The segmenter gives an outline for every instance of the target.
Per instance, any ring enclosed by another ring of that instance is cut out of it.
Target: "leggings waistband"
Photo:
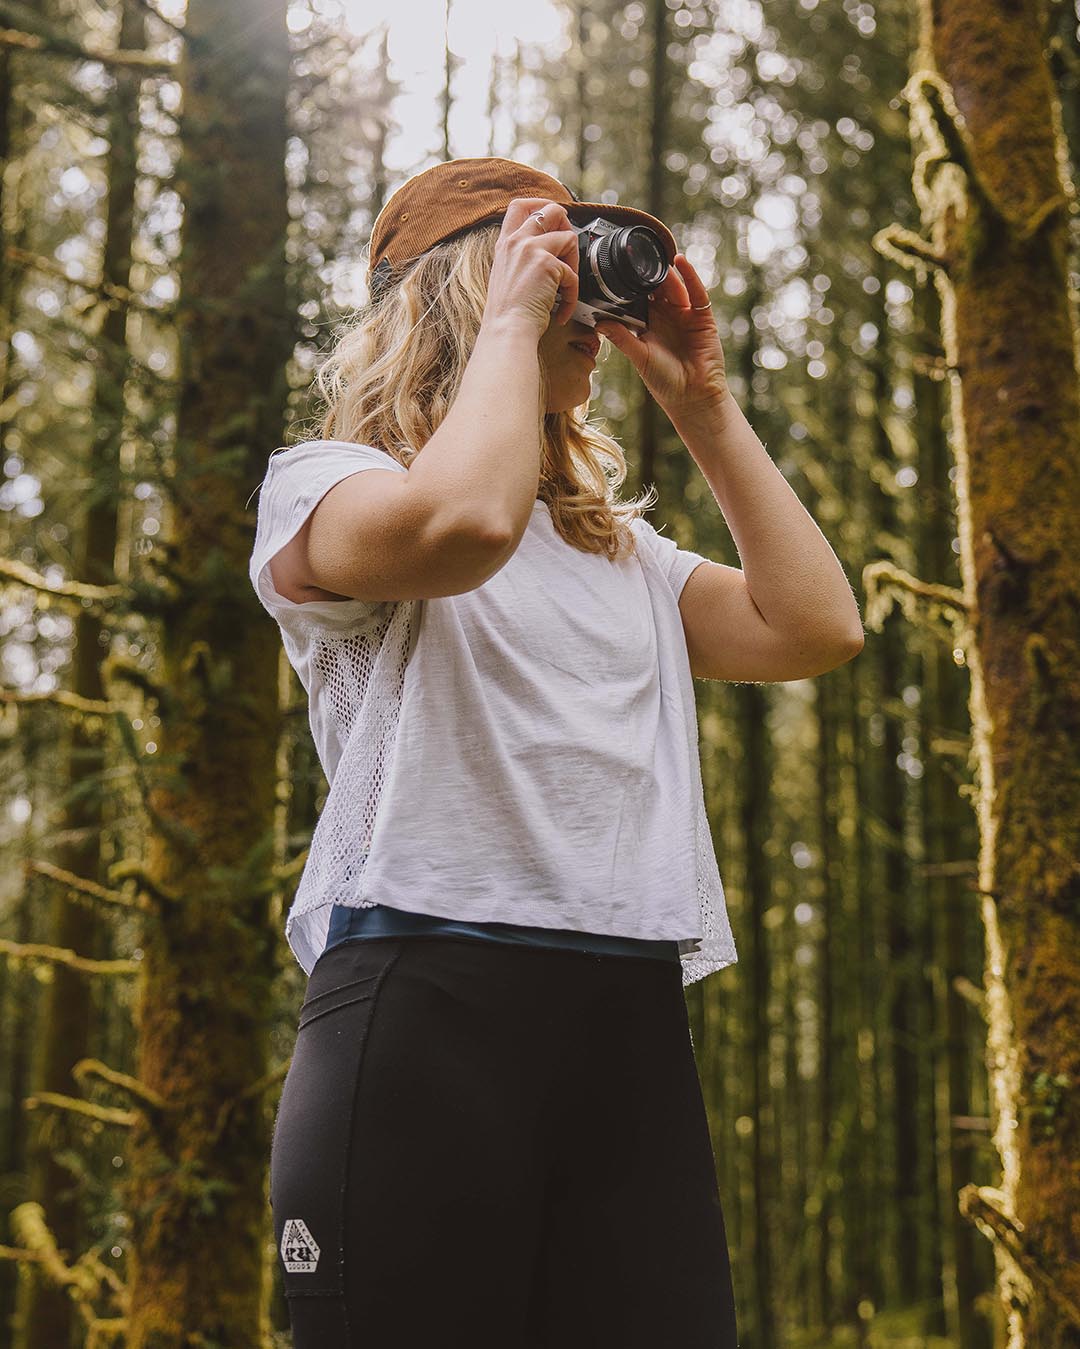
[[[403,936],[411,934],[444,934],[472,936],[494,941],[572,949],[599,954],[642,956],[679,962],[678,943],[674,940],[653,940],[495,922],[475,922],[407,911],[383,905],[364,907],[336,904],[332,906],[326,950],[343,941],[361,937]]]

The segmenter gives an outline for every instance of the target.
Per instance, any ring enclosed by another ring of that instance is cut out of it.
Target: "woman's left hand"
[[[730,396],[725,369],[725,359],[706,287],[685,255],[678,253],[663,282],[649,297],[648,328],[639,335],[614,319],[601,319],[595,328],[628,358],[650,392],[670,418],[719,405]]]

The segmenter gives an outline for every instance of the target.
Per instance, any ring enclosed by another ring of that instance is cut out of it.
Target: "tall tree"
[[[747,1315],[756,1345],[774,1344],[777,1336],[777,1310],[774,1297],[774,1216],[777,1210],[774,1179],[777,1159],[770,1146],[772,1105],[769,1079],[771,954],[765,916],[770,897],[770,875],[766,846],[770,834],[772,751],[768,736],[769,690],[760,684],[745,681],[734,691],[744,736],[744,774],[741,803],[742,876],[748,928],[744,945],[748,955],[748,978],[744,986],[745,1040],[750,1070],[745,1106],[753,1125],[751,1133],[753,1198],[753,1264],[744,1283]],[[751,390],[757,350],[752,316],[762,297],[762,280],[758,268],[752,268],[744,301],[750,337],[738,353],[737,363],[747,390]],[[747,415],[757,420],[752,391],[744,402]]]
[[[1044,7],[1036,0],[989,8],[972,0],[920,0],[919,66],[907,88],[921,147],[913,182],[928,238],[897,229],[883,235],[882,245],[918,268],[931,266],[941,296],[945,358],[949,370],[963,587],[950,596],[934,595],[908,576],[890,582],[932,601],[946,599],[963,621],[960,641],[969,670],[980,833],[978,881],[986,938],[985,986],[994,1135],[1001,1159],[1001,1186],[964,1188],[961,1207],[993,1241],[1010,1343],[1041,1349],[1080,1345],[1080,1153],[1080,868],[1080,539],[1074,519],[1080,492],[1080,390],[1077,378],[1077,337],[1068,279],[1068,214],[1076,191],[1063,174],[1067,162],[1043,38]]]
[[[262,479],[268,447],[280,441],[285,399],[284,370],[293,335],[285,289],[287,92],[289,57],[285,0],[191,0],[187,10],[182,82],[180,372],[176,464],[168,483],[172,509],[169,571],[184,597],[173,605],[162,641],[160,683],[167,692],[161,739],[167,760],[151,790],[146,886],[157,907],[148,927],[137,1021],[140,1110],[130,1138],[128,1196],[133,1229],[127,1349],[167,1349],[201,1340],[246,1349],[260,1346],[270,1120],[264,1107],[275,937],[269,930],[266,868],[274,803],[278,707],[278,635],[272,624],[258,621],[246,574],[252,536],[246,483]]]
[[[92,438],[85,475],[93,481],[74,550],[75,573],[93,585],[108,585],[114,580],[126,340],[127,305],[118,303],[105,308],[99,337],[101,344],[90,425]],[[115,71],[116,87],[110,98],[108,174],[102,268],[102,280],[126,293],[130,275],[135,176],[135,146],[140,80],[137,66]],[[33,1085],[40,1090],[65,1094],[73,1090],[72,1068],[88,1054],[93,1020],[93,995],[86,972],[58,963],[47,985],[42,1005]],[[56,859],[66,872],[103,882],[101,853],[105,798],[101,788],[107,753],[99,719],[72,719],[67,767],[70,781],[83,787],[66,798],[66,843]],[[34,1114],[29,1162],[29,1193],[41,1205],[54,1240],[61,1249],[74,1254],[86,1246],[82,1193],[58,1149],[47,1111]],[[31,1266],[18,1316],[17,1349],[72,1343],[76,1306],[64,1285],[35,1275]],[[92,958],[101,956],[109,935],[104,917],[81,896],[56,885],[52,903],[51,941],[55,947]],[[101,674],[102,616],[90,608],[77,615],[73,693],[82,698],[99,702],[106,697]],[[123,0],[118,45],[120,50],[139,50],[145,43],[145,14],[135,0]]]
[[[6,1099],[0,1100],[0,1176],[12,1178],[23,1165],[29,1120],[22,1105],[30,1072],[30,1061],[33,973],[24,967],[11,967],[6,960],[0,963],[0,1021],[3,1025],[0,1060],[7,1064]],[[0,50],[0,231],[6,244],[24,248],[28,223],[23,198],[21,164],[27,136],[34,113],[18,95],[20,58],[10,49]],[[11,424],[12,362],[11,336],[15,328],[19,299],[18,271],[6,253],[0,260],[0,461],[8,461],[10,450],[8,430]],[[6,1324],[8,1307],[14,1303],[19,1266],[5,1262],[0,1272],[0,1324]],[[21,945],[31,939],[32,898],[28,884],[17,902],[16,939]],[[6,512],[0,520],[0,551],[9,556],[13,542],[10,517]],[[5,763],[5,772],[18,779],[30,761],[20,745],[18,769]],[[0,1234],[8,1227],[6,1216]]]
[[[650,71],[648,125],[648,151],[645,159],[644,194],[640,207],[661,220],[667,220],[664,159],[668,144],[669,60],[667,49],[669,24],[667,0],[650,0],[649,13],[650,41]],[[658,428],[660,412],[655,401],[642,390],[639,401],[637,440],[639,479],[642,488],[656,481]]]
[[[977,1180],[973,1143],[980,1135],[972,1084],[974,1037],[981,1028],[963,991],[973,980],[971,933],[977,920],[967,883],[973,875],[977,839],[974,819],[959,790],[968,786],[963,767],[970,752],[964,696],[952,646],[937,633],[924,645],[923,672],[927,763],[923,786],[927,845],[926,873],[930,906],[936,928],[935,995],[937,1002],[935,1060],[939,1166],[938,1209],[943,1255],[940,1272],[944,1329],[960,1349],[991,1349],[990,1323],[976,1313],[976,1295],[987,1282],[979,1266],[985,1244],[959,1211],[956,1198],[961,1188]],[[935,289],[923,285],[915,291],[916,337],[922,347],[915,373],[919,482],[921,486],[918,554],[919,574],[955,586],[960,580],[957,556],[951,546],[955,525],[949,469],[943,372],[940,368],[940,310]],[[958,858],[949,856],[950,839],[971,841]]]
[[[453,0],[445,0],[443,28],[444,42],[444,80],[440,97],[441,117],[441,157],[444,162],[453,157],[450,138],[450,121],[453,105],[453,78],[462,61],[450,46],[450,29]]]

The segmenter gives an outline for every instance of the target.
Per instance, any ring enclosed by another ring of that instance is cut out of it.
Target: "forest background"
[[[0,1344],[18,1348],[288,1345],[266,1192],[270,1134],[304,983],[281,930],[326,786],[307,728],[305,700],[246,578],[259,485],[269,453],[310,426],[312,377],[338,323],[365,298],[359,252],[389,191],[443,158],[496,154],[534,163],[587,199],[636,205],[664,219],[710,288],[737,401],[845,565],[868,629],[861,656],[823,677],[770,685],[696,682],[706,800],[740,961],[686,991],[729,1234],[743,1349],[884,1345],[1000,1349],[1080,1345],[1080,491],[1076,317],[1080,46],[1076,0],[632,0],[540,0],[493,11],[461,0],[384,7],[317,0],[0,0],[0,530],[3,534],[0,849]],[[654,522],[681,545],[737,566],[738,555],[707,485],[626,362],[609,356],[596,373],[592,416],[626,448],[629,492],[656,483]],[[390,54],[437,33],[434,93]]]

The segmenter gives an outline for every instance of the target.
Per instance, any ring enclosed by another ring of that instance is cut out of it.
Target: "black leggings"
[[[308,980],[293,1057],[278,1107],[271,1157],[271,1204],[295,1349],[681,1349],[736,1349],[737,1335],[729,1259],[706,1114],[691,1044],[679,966],[656,958],[592,953],[444,935],[349,940],[323,953]]]

